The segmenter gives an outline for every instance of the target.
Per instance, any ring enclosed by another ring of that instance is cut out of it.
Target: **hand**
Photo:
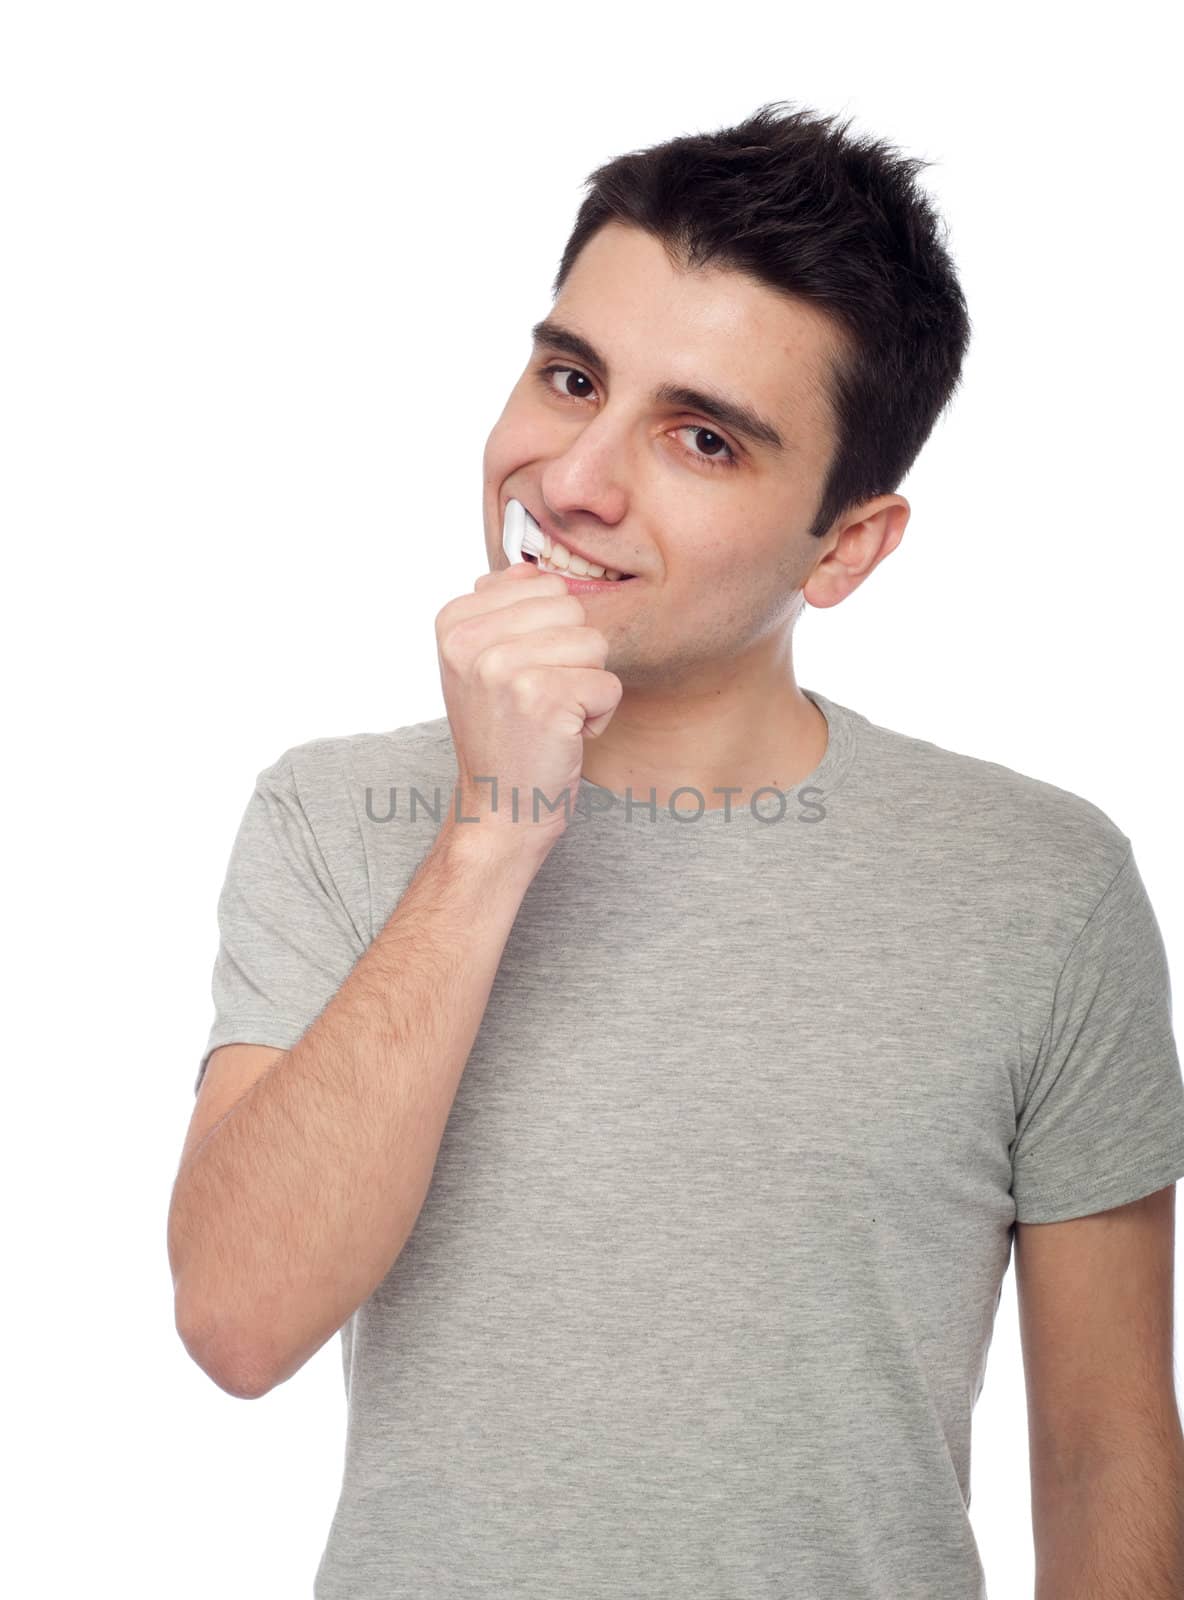
[[[577,798],[583,763],[583,736],[598,736],[610,722],[624,690],[620,679],[604,668],[609,643],[601,631],[585,623],[586,609],[558,574],[542,573],[526,561],[478,577],[472,594],[451,599],[438,613],[435,624],[442,686],[457,759],[461,815],[481,818],[465,828],[497,827],[533,846],[553,843],[566,828]],[[516,786],[518,821],[513,815]]]

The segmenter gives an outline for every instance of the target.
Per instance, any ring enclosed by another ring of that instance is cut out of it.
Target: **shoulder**
[[[887,822],[938,871],[945,863],[953,872],[988,878],[997,886],[1008,885],[1015,894],[1059,901],[1072,915],[1093,905],[1113,880],[1131,853],[1131,840],[1110,814],[1088,797],[986,757],[964,753],[863,719],[859,740],[867,780]]]
[[[315,737],[287,748],[259,774],[259,780],[295,791],[298,795],[340,793],[355,782],[390,782],[396,773],[414,782],[416,764],[433,777],[454,759],[450,728],[446,716],[381,731],[367,731]]]
[[[357,831],[372,803],[380,809],[391,785],[417,786],[426,791],[442,785],[450,790],[455,779],[455,758],[448,718],[442,717],[390,729],[318,736],[288,747],[257,775],[257,786],[299,807],[316,834],[343,838]]]

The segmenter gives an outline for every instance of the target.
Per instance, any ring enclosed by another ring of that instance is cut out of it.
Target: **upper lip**
[[[616,570],[626,575],[633,576],[614,562],[588,553],[574,544],[566,534],[561,534],[552,527],[545,518],[521,502],[542,531],[572,554],[578,555],[593,565],[598,565],[607,570]]]

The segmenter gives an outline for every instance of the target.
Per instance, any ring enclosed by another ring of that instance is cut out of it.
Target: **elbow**
[[[263,1378],[258,1375],[258,1369],[250,1365],[221,1362],[213,1362],[208,1365],[203,1365],[203,1369],[223,1391],[235,1398],[248,1400],[261,1398],[277,1385],[269,1378]]]
[[[207,1319],[195,1318],[183,1312],[178,1302],[175,1312],[176,1331],[186,1350],[197,1366],[224,1392],[237,1399],[259,1399],[276,1386],[265,1365],[244,1341],[230,1339]]]

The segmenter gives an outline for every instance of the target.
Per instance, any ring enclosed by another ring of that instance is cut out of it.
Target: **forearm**
[[[1177,1600],[1184,1595],[1184,1448],[1171,1443],[1155,1448],[1143,1447],[1116,1454],[1073,1477],[1058,1481],[1034,1482],[1032,1502],[1036,1568],[1036,1600]]]
[[[444,826],[392,914],[328,1005],[304,1035],[213,1129],[178,1176],[169,1216],[169,1241],[176,1282],[177,1321],[187,1347],[216,1380],[236,1392],[259,1393],[289,1378],[342,1325],[385,1277],[408,1239],[427,1195],[445,1126],[514,920],[542,857],[526,845],[496,840],[479,825]]]

